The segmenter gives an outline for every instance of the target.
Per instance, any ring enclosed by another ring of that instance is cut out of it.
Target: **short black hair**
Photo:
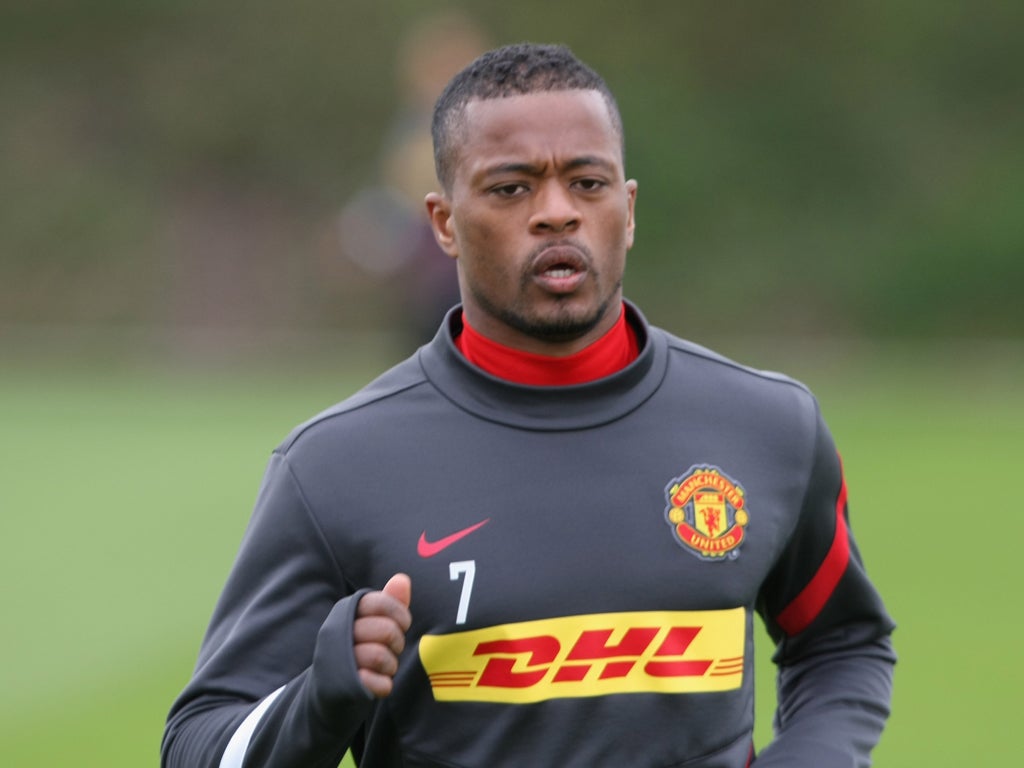
[[[622,144],[624,137],[621,116],[615,99],[603,78],[580,60],[564,45],[520,43],[498,48],[484,53],[452,78],[436,102],[432,120],[432,135],[437,178],[445,190],[450,190],[453,179],[458,132],[466,105],[473,100],[483,100],[559,90],[594,90],[599,92],[606,102],[614,129]]]

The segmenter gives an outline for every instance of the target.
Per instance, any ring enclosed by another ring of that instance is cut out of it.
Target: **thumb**
[[[407,607],[411,604],[411,580],[409,576],[403,573],[393,575],[382,589],[384,593],[396,599]]]

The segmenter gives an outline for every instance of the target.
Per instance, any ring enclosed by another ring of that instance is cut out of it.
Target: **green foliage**
[[[189,676],[203,630],[241,536],[268,453],[293,425],[353,390],[379,368],[381,360],[346,359],[344,368],[322,368],[304,377],[248,370],[172,374],[116,362],[97,368],[39,362],[7,365],[0,381],[0,510],[0,575],[5,620],[0,652],[6,663],[0,702],[0,764],[14,768],[47,765],[155,766],[165,712]],[[899,346],[851,355],[835,350],[761,347],[722,349],[744,361],[787,370],[816,389],[844,457],[849,482],[852,523],[867,563],[899,625],[895,640],[899,656],[894,716],[875,757],[877,765],[1011,765],[1018,693],[1024,681],[1015,653],[1022,622],[1013,595],[1022,522],[1012,509],[1024,435],[1023,357],[1019,346],[977,345],[925,350]],[[770,649],[762,642],[758,652],[758,743],[768,740],[771,696]]]

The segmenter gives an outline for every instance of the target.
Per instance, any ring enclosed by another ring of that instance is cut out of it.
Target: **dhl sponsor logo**
[[[688,693],[733,690],[742,685],[745,653],[745,608],[717,611],[607,613],[524,622],[444,635],[424,635],[419,642],[419,656],[431,683],[435,699],[442,701],[472,701],[528,703],[557,698],[597,696],[620,693]]]

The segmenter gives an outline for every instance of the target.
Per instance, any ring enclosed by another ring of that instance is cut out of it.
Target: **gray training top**
[[[272,454],[251,521],[205,637],[193,677],[170,711],[162,748],[164,767],[336,766],[348,748],[366,768],[597,766],[739,768],[754,764],[754,614],[759,614],[775,644],[779,676],[777,737],[756,759],[757,768],[851,768],[866,766],[890,710],[893,623],[867,576],[848,525],[845,484],[836,451],[813,396],[793,379],[749,369],[649,325],[634,306],[626,308],[641,347],[638,359],[615,375],[574,387],[530,387],[498,380],[467,363],[453,344],[462,313],[454,308],[433,341],[350,398],[297,428]],[[391,697],[376,701],[360,686],[352,650],[352,625],[358,598],[400,571],[412,576],[412,624]]]

